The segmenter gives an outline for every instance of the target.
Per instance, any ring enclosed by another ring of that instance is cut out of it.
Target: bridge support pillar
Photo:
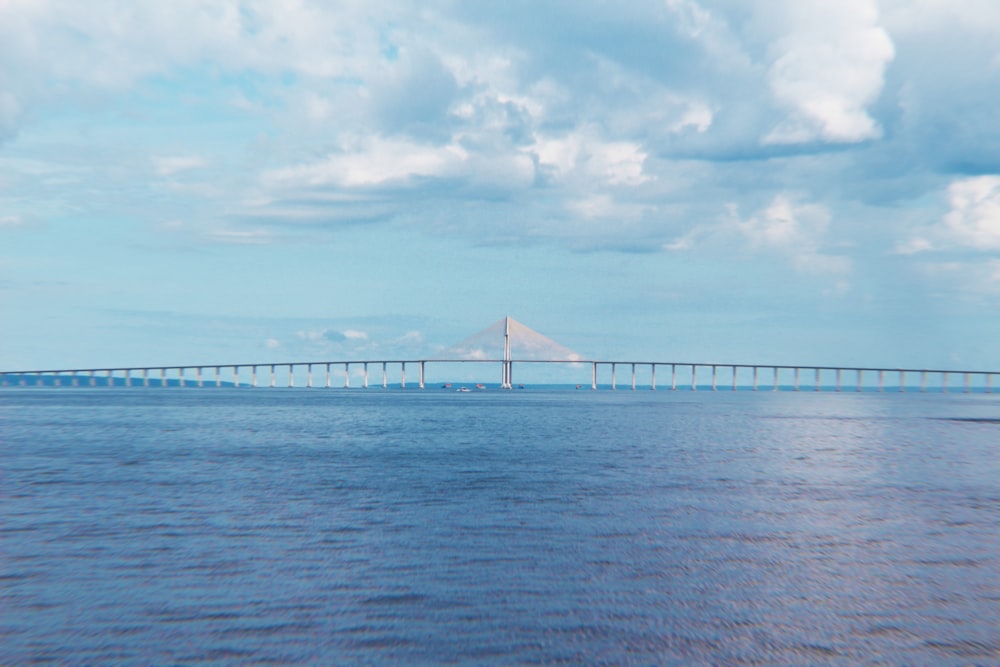
[[[942,373],[942,393],[948,393],[948,385],[949,373]]]
[[[815,387],[814,391],[820,391],[820,386],[821,370],[817,367],[815,370]]]
[[[312,380],[312,363],[307,364],[307,383],[306,387],[311,389],[313,385]]]
[[[878,390],[880,393],[884,391],[884,370],[878,370]]]
[[[406,384],[406,362],[401,362],[401,388],[405,390]]]
[[[612,391],[616,390],[616,364],[611,362],[611,387]]]
[[[272,363],[270,366],[270,377],[269,386],[273,389],[276,385],[276,380],[275,367]]]
[[[899,392],[901,393],[905,392],[906,372],[902,370],[899,373]]]
[[[345,362],[344,365],[344,388],[350,388],[350,376],[349,363]]]
[[[651,378],[650,389],[655,392],[656,388],[656,363],[651,364]]]
[[[597,387],[597,364],[595,361],[592,365],[592,376],[591,389],[596,391]]]
[[[772,391],[778,391],[779,377],[779,371],[778,367],[773,367],[773,382]]]
[[[126,387],[131,387],[131,380],[130,369],[125,369],[124,374],[124,383]],[[58,383],[58,375],[56,375],[57,381]]]
[[[754,365],[753,370],[753,379],[752,390],[757,392],[758,384],[758,367]]]
[[[387,388],[388,384],[387,383],[387,366],[386,362],[382,362],[382,385],[383,389]]]
[[[712,390],[713,392],[717,391],[717,366],[713,364],[712,369]]]
[[[233,383],[234,387],[240,387],[239,376],[239,366],[233,366]]]
[[[251,369],[251,388],[258,388],[257,371],[257,366],[252,364]]]
[[[672,370],[672,375],[671,390],[677,390],[676,377],[676,364],[671,364]]]
[[[857,371],[857,385],[856,392],[862,392],[863,386],[863,372],[860,368]]]
[[[964,386],[963,393],[970,393],[970,375],[967,371],[964,375],[963,382]]]
[[[199,388],[203,387],[202,367],[196,367],[196,375],[197,385]]]
[[[369,386],[369,381],[368,362],[364,362],[363,367],[363,387],[367,389]]]
[[[418,386],[421,390],[425,388],[425,362],[420,360],[419,365],[419,377]],[[510,382],[509,375],[508,378],[508,386]]]
[[[841,392],[842,369],[838,368],[836,371],[836,392]]]
[[[992,392],[992,374],[988,373],[985,376],[985,381],[986,393],[991,394]]]
[[[732,369],[732,391],[735,392],[737,391],[737,366],[733,364]]]
[[[692,365],[691,367],[692,373],[691,390],[696,392],[697,388],[697,365]]]
[[[294,364],[288,364],[288,387],[290,388],[294,387]]]
[[[800,391],[800,368],[796,367],[794,370],[794,391]]]
[[[166,368],[160,368],[161,387],[167,387],[168,385],[166,374]]]
[[[186,387],[185,371],[185,367],[178,367],[178,371],[179,387]]]

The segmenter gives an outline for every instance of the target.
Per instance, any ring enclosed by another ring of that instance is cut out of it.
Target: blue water
[[[0,389],[0,664],[1000,664],[1000,395],[537,391],[460,393],[439,390],[83,389]]]

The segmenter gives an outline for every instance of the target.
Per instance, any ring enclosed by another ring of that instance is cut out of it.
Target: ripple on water
[[[1000,457],[996,457],[997,400],[951,396],[735,395],[623,394],[485,394],[457,405],[454,396],[416,392],[151,392],[49,393],[7,392],[2,458],[4,501],[0,505],[0,663],[162,664],[967,664],[1000,664]]]

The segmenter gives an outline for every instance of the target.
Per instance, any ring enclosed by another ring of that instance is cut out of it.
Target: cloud
[[[953,181],[948,189],[948,196],[951,209],[944,217],[944,223],[952,241],[958,244],[981,250],[1000,250],[1000,176],[988,175]]]
[[[207,161],[201,156],[180,156],[160,157],[152,159],[157,173],[162,176],[171,176],[178,173],[195,169],[201,168],[207,165]]]
[[[804,143],[816,140],[851,143],[881,137],[881,130],[866,108],[876,100],[882,89],[885,68],[895,55],[893,43],[885,29],[878,24],[877,6],[873,0],[821,0],[805,3],[796,0],[785,5],[789,31],[773,42],[770,49],[773,58],[768,73],[769,88],[778,104],[789,111],[789,115],[764,139],[765,143]]]
[[[0,230],[5,229],[25,228],[29,223],[23,216],[17,215],[7,215],[5,216],[0,216]]]
[[[327,342],[340,343],[348,341],[364,341],[368,340],[368,335],[366,332],[352,329],[343,330],[329,329],[314,329],[310,330],[301,330],[296,333],[296,337],[302,340],[312,342]]]
[[[845,275],[851,271],[851,261],[847,256],[826,254],[821,251],[831,219],[830,211],[824,206],[816,204],[797,203],[786,194],[776,195],[767,207],[746,219],[739,219],[736,207],[730,205],[730,214],[733,218],[736,228],[746,239],[751,249],[777,252],[788,257],[797,270],[804,273]]]
[[[901,242],[894,247],[893,253],[903,255],[913,255],[934,249],[933,244],[925,238],[921,237],[914,237],[906,241]]]
[[[85,113],[79,125],[100,136],[80,141],[71,166],[62,142],[76,133],[60,128],[40,166],[45,178],[11,158],[0,162],[0,190],[26,193],[0,225],[18,229],[31,202],[48,201],[70,180],[85,184],[89,208],[113,207],[114,193],[133,193],[130,212],[156,197],[159,204],[135,215],[153,217],[152,230],[166,220],[187,220],[172,230],[191,244],[254,245],[327,242],[348,225],[396,225],[483,245],[551,244],[566,249],[682,252],[712,247],[720,201],[755,214],[727,228],[758,253],[784,256],[794,271],[846,275],[863,259],[857,247],[909,257],[950,243],[980,250],[996,248],[993,195],[957,194],[943,229],[863,229],[851,220],[874,219],[893,207],[1000,170],[1000,126],[992,117],[1000,76],[1000,10],[981,0],[833,0],[736,3],[729,0],[637,0],[626,7],[582,0],[578,3],[423,3],[418,9],[392,2],[204,2],[139,3],[124,11],[112,0],[96,0],[85,7],[67,0],[38,0],[0,5],[0,60],[19,66],[0,68],[0,141],[27,127],[52,125],[52,110],[71,109]],[[133,124],[155,133],[164,117],[187,113],[185,131],[151,142],[129,163]],[[831,220],[852,228],[853,249],[830,250]],[[151,185],[129,173],[144,157],[164,180]],[[90,163],[103,165],[99,186],[87,181]]]
[[[563,136],[538,139],[531,149],[540,166],[559,180],[567,180],[576,174],[599,184],[633,186],[639,185],[650,179],[643,172],[643,165],[647,156],[636,142],[619,142],[603,140],[589,132],[572,132]]]

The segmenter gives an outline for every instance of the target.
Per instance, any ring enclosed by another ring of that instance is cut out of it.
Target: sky
[[[1000,4],[992,0],[702,0],[423,2],[271,0],[0,0],[0,370],[430,357],[508,315],[590,359],[1000,370]]]

